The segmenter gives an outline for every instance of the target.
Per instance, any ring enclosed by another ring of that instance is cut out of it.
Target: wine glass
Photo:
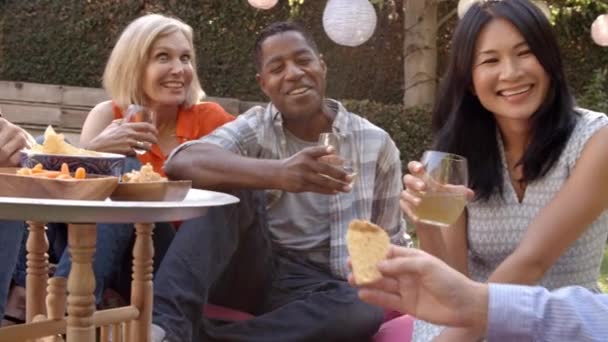
[[[134,104],[130,104],[127,109],[124,116],[124,120],[127,122],[133,122],[137,123],[142,122],[146,122],[154,125],[156,117],[155,112],[144,106]],[[145,154],[148,150],[143,149],[144,143],[140,141],[138,141],[133,149],[138,155]]]
[[[417,216],[420,222],[440,227],[447,227],[454,223],[462,213],[466,204],[466,191],[468,184],[468,168],[466,158],[458,155],[444,152],[434,151],[425,151],[420,162],[424,165],[424,175],[422,177],[426,184],[426,191],[417,193],[421,200],[420,204],[412,208],[413,213]]]
[[[321,157],[320,160],[326,163],[341,167],[345,172],[353,177],[353,179],[350,185],[354,182],[357,172],[357,162],[358,156],[356,151],[352,151],[348,146],[342,146],[342,139],[340,135],[336,133],[321,133],[318,142],[319,146],[334,147],[334,153]]]

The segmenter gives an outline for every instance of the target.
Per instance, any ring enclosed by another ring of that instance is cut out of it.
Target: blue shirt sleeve
[[[595,294],[582,287],[567,287],[551,292],[541,287],[530,287],[514,285],[490,284],[489,301],[488,326],[487,337],[489,341],[604,341],[608,339],[608,294]]]

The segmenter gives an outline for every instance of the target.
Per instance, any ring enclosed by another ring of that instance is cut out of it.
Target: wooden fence
[[[21,82],[9,81],[0,81],[0,108],[4,116],[10,121],[23,127],[35,136],[41,134],[48,125],[52,125],[58,132],[64,133],[71,142],[76,144],[79,140],[79,134],[87,114],[97,103],[107,100],[108,96],[103,89]],[[233,98],[208,97],[204,100],[218,103],[227,111],[232,114],[237,115],[245,111],[254,105],[260,103],[243,101]]]

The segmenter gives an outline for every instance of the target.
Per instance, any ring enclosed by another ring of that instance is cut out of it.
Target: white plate
[[[30,220],[42,222],[95,223],[103,222],[110,223],[161,222],[186,220],[204,215],[208,207],[222,206],[240,202],[237,197],[225,193],[195,189],[190,189],[185,199],[177,202],[153,202],[111,201],[107,199],[103,201],[89,201],[27,198],[0,197],[0,218],[8,220]]]

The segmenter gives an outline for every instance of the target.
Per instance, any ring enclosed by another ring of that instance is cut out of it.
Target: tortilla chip
[[[95,156],[100,154],[94,151],[87,150],[73,146],[66,142],[63,134],[57,134],[50,124],[45,131],[44,136],[44,141],[42,145],[36,144],[32,146],[31,151],[40,153],[49,154],[56,154],[76,156]]]
[[[350,222],[346,237],[347,245],[350,256],[354,277],[357,284],[367,284],[378,280],[382,277],[377,267],[377,263],[386,258],[389,250],[390,242],[390,238],[384,229],[372,223],[362,220],[354,220]]]

